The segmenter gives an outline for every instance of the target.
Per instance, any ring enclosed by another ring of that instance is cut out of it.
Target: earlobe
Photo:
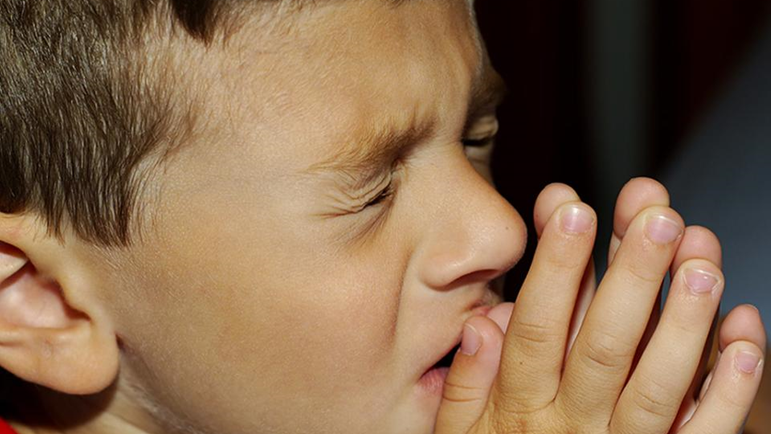
[[[15,246],[4,240],[2,221],[0,221],[0,366],[22,379],[65,393],[74,394],[86,394],[98,392],[110,385],[117,374],[119,354],[115,336],[110,327],[96,315],[89,315],[89,305],[79,311],[72,307],[65,293],[80,290],[75,288],[62,289],[55,275],[43,275],[24,249],[45,248],[51,247],[40,239],[36,241],[28,240],[32,244]],[[45,264],[45,270],[57,270],[56,265]],[[51,257],[44,252],[39,258]]]

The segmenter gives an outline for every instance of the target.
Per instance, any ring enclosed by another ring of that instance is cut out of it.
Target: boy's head
[[[485,54],[470,4],[464,1],[173,2],[62,2],[36,9],[25,2],[3,0],[0,34],[2,58],[0,137],[0,365],[25,380],[71,394],[94,393],[114,383],[115,396],[101,411],[118,413],[148,430],[154,425],[206,433],[298,432],[430,432],[441,397],[422,375],[457,344],[464,319],[499,300],[491,283],[519,260],[526,238],[520,215],[489,185],[487,163],[496,129],[494,110],[502,87]]]

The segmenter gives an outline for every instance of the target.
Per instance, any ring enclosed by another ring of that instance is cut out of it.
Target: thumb
[[[483,414],[487,406],[489,394],[499,367],[504,335],[499,325],[493,319],[483,316],[474,316],[465,322],[461,346],[455,356],[445,381],[442,398],[435,427],[435,434],[463,434],[468,432]]]

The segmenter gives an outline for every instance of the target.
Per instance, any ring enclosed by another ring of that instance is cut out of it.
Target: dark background
[[[715,231],[723,243],[727,286],[721,312],[748,301],[760,308],[769,333],[770,281],[770,183],[770,99],[770,2],[766,0],[592,0],[512,1],[478,0],[476,7],[481,30],[494,65],[508,84],[510,93],[499,111],[500,130],[493,165],[495,183],[504,196],[516,207],[530,228],[526,257],[507,277],[505,295],[513,301],[528,269],[536,242],[532,219],[533,203],[543,187],[554,180],[570,184],[599,215],[599,236],[595,256],[599,277],[603,273],[614,202],[619,189],[633,176],[650,176],[662,181],[670,190],[673,207],[691,224],[701,224]]]

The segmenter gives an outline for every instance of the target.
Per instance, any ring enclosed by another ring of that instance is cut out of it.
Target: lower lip
[[[432,395],[441,395],[447,375],[449,371],[449,367],[437,367],[429,370],[421,377],[418,383],[422,390],[426,393]]]
[[[487,315],[489,311],[494,307],[492,306],[482,306],[473,310],[473,316],[477,316],[478,315],[483,316]]]

